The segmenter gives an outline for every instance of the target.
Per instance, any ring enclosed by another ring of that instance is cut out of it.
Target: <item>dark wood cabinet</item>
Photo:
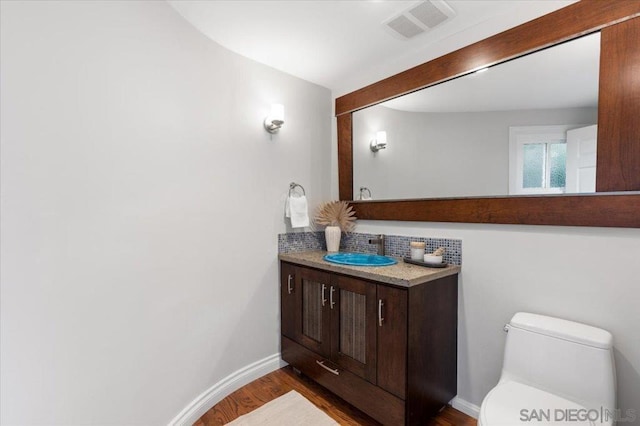
[[[377,289],[382,315],[382,325],[377,330],[380,342],[378,358],[377,385],[383,389],[400,398],[404,399],[406,394],[406,368],[407,346],[407,292],[408,291],[378,284]]]
[[[296,330],[296,325],[299,322],[300,310],[298,306],[298,298],[296,297],[295,268],[292,264],[281,263],[280,277],[281,281],[280,289],[281,311],[281,334],[290,338],[295,338]]]
[[[384,424],[423,424],[456,395],[457,327],[457,274],[441,278],[419,285],[403,288],[281,261],[281,304],[282,358],[305,374],[374,418]]]
[[[294,327],[294,340],[317,353],[327,357],[331,355],[331,338],[329,305],[330,275],[325,272],[312,269],[295,267],[295,288],[300,290],[295,296],[300,299],[295,303],[298,308],[297,316],[299,320]]]
[[[331,319],[332,343],[331,360],[344,369],[348,370],[372,383],[376,383],[377,336],[375,327],[371,326],[377,321],[376,298],[376,286],[360,280],[344,276],[333,275],[331,284],[332,300],[334,304],[331,311]]]

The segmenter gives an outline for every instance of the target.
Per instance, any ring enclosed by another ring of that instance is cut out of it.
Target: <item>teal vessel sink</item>
[[[323,256],[325,261],[337,264],[357,266],[390,266],[398,263],[396,260],[390,257],[376,254],[358,253],[336,253]]]

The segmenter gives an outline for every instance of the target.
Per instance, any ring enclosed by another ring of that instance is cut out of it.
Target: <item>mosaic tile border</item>
[[[447,264],[462,265],[462,240],[456,239],[421,237],[407,236],[385,235],[385,254],[396,257],[408,257],[410,253],[410,247],[409,243],[415,241],[426,243],[426,252],[432,252],[441,246],[446,249],[443,259]],[[288,253],[315,250],[327,250],[323,231],[310,232],[278,234],[278,253]],[[365,253],[376,253],[377,249],[375,245],[369,244],[369,239],[377,238],[377,234],[357,233],[342,234],[340,246],[340,251],[347,251]]]
[[[278,234],[278,253],[290,253],[315,250],[326,250],[326,244],[323,231],[318,231],[316,232],[302,232]]]
[[[431,253],[441,246],[446,249],[442,259],[447,264],[462,265],[462,240],[455,239],[419,237],[399,236],[387,236],[385,243],[385,253],[395,257],[410,257],[410,242],[425,242],[426,247],[425,250],[426,253]]]

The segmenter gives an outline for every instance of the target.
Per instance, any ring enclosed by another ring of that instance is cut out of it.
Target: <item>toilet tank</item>
[[[613,339],[611,333],[601,329],[574,322],[546,316],[520,312],[514,315],[507,327],[508,332],[505,350],[503,369],[500,381],[513,380],[539,388],[577,402],[588,408],[601,409],[615,409],[615,371],[612,347]]]

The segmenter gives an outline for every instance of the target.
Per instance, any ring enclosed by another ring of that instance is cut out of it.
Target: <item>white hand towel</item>
[[[285,216],[286,218],[290,218],[291,217],[290,200],[291,197],[289,195],[286,199],[285,204]]]
[[[307,201],[306,196],[302,196],[295,197],[297,196],[288,197],[288,211],[290,215],[291,223],[292,228],[298,228],[305,227],[309,226],[309,221]]]

